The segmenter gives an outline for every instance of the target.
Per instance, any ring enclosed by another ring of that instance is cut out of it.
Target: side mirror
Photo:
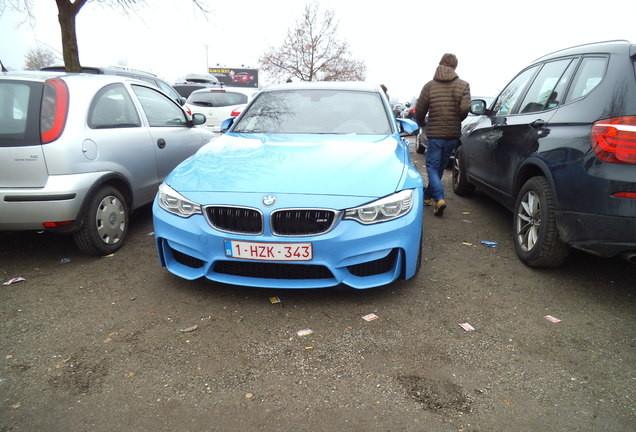
[[[401,118],[395,118],[400,132],[400,136],[408,136],[415,135],[419,130],[418,124],[414,121],[409,119]]]
[[[196,113],[192,114],[192,121],[194,125],[198,125],[205,124],[206,122],[206,118],[204,114],[199,113]]]
[[[476,115],[484,115],[486,112],[487,108],[487,104],[485,100],[479,99],[473,99],[475,100],[471,100],[470,107],[470,113]]]
[[[227,132],[231,127],[233,124],[236,117],[231,117],[226,119],[221,123],[220,132],[223,133]]]

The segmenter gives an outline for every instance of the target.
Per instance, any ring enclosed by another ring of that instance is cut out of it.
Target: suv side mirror
[[[470,107],[470,113],[476,115],[483,115],[486,113],[487,107],[486,101],[481,99],[474,99],[476,100],[471,100]]]

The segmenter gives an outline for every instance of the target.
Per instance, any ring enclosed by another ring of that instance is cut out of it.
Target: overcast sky
[[[416,0],[383,1],[375,0],[321,0],[321,9],[333,9],[339,22],[338,35],[348,43],[353,57],[367,64],[367,81],[386,84],[392,98],[403,102],[418,94],[423,84],[431,79],[441,56],[447,51],[456,54],[459,60],[457,74],[470,83],[472,95],[495,96],[518,71],[539,56],[569,46],[605,40],[626,39],[636,44],[636,0],[532,0],[480,1],[456,0],[452,2]],[[188,73],[203,73],[207,66],[258,67],[258,60],[267,48],[281,46],[287,32],[302,16],[305,0],[249,0],[231,1],[205,0],[212,12],[206,17],[188,0],[146,0],[146,5],[126,16],[121,8],[105,6],[98,1],[88,1],[77,17],[77,33],[81,63],[86,66],[123,65],[152,72],[171,82]],[[24,68],[24,57],[29,49],[40,46],[62,52],[55,0],[32,0],[36,23],[32,28],[28,23],[17,26],[25,17],[7,9],[0,18],[0,59],[10,71]]]

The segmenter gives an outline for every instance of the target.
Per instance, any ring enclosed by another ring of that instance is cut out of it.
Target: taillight
[[[69,98],[69,93],[68,88],[65,82],[58,78],[46,80],[45,83],[41,108],[40,120],[41,140],[43,144],[52,142],[60,137],[64,128],[68,112]]]
[[[231,116],[234,117],[239,116],[242,111],[243,107],[242,107],[234,109],[231,113]]]
[[[43,225],[46,228],[57,228],[70,225],[75,221],[71,220],[70,221],[66,221],[48,222],[44,222]]]
[[[597,121],[592,127],[591,139],[594,150],[598,158],[607,162],[631,164],[636,164],[636,116],[624,116]]]
[[[621,198],[627,198],[636,199],[636,192],[617,192],[619,193],[614,193],[613,196]]]

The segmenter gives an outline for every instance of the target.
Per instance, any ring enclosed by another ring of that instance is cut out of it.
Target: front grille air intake
[[[262,262],[226,261],[217,261],[214,265],[213,271],[218,273],[237,276],[272,279],[291,280],[326,279],[333,278],[333,274],[326,267],[318,265],[276,263]]]
[[[275,235],[288,236],[305,236],[322,234],[330,230],[336,218],[337,213],[333,210],[313,209],[288,209],[276,211],[271,215],[271,221],[272,231]]]
[[[224,206],[210,206],[205,209],[210,224],[216,229],[227,232],[242,234],[260,234],[263,230],[263,218],[261,213],[257,210],[249,208]]]

